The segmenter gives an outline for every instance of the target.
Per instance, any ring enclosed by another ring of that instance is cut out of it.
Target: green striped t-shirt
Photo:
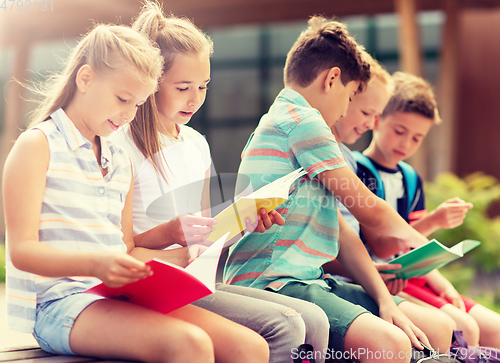
[[[338,223],[336,199],[320,182],[316,176],[323,171],[346,166],[338,144],[319,111],[311,107],[302,95],[290,89],[284,89],[278,96],[267,114],[262,117],[258,126],[248,142],[243,152],[239,172],[249,178],[253,191],[301,167],[308,171],[306,175],[293,183],[288,200],[276,209],[285,217],[285,225],[281,226],[276,225],[264,233],[250,233],[231,247],[225,269],[224,278],[225,283],[264,289],[278,290],[290,281],[298,281],[309,283],[316,283],[327,286],[323,279],[322,265],[336,257],[338,252]],[[245,187],[239,182],[236,187],[237,194]]]

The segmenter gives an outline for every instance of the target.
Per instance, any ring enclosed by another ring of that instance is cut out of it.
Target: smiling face
[[[130,122],[135,116],[138,106],[145,102],[156,86],[156,80],[151,79],[146,81],[129,68],[124,68],[116,70],[110,70],[97,73],[88,65],[84,65],[79,70],[76,81],[78,90],[76,95],[65,110],[78,129],[89,141],[94,142],[95,136],[107,136],[121,126]]]
[[[371,157],[377,162],[383,166],[394,169],[397,165],[397,163],[410,157],[416,152],[433,124],[432,120],[417,113],[398,112],[389,115],[382,119],[377,120],[374,130],[373,140],[372,142],[375,146],[375,152]]]
[[[370,82],[364,91],[354,96],[350,103],[345,117],[341,117],[332,127],[332,131],[338,142],[343,142],[349,144],[356,142],[363,133],[374,128],[376,118],[381,115],[390,98],[386,85],[377,80]]]
[[[191,118],[203,104],[205,100],[207,89],[207,85],[210,80],[210,64],[208,54],[200,54],[198,55],[176,55],[173,60],[171,67],[164,73],[156,98],[156,102],[161,120],[168,133],[173,136],[177,135],[176,124],[187,124]]]

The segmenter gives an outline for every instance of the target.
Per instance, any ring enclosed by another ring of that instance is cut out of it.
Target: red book
[[[226,233],[184,269],[176,265],[157,259],[147,262],[153,271],[153,275],[138,281],[116,288],[110,288],[102,283],[84,292],[91,293],[106,297],[130,302],[165,314],[204,297],[215,291],[216,273],[221,251],[229,233]]]

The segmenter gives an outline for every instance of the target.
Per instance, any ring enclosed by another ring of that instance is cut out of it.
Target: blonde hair
[[[305,87],[311,84],[323,70],[337,67],[341,69],[341,80],[344,85],[352,81],[360,81],[359,91],[363,89],[370,78],[370,65],[362,58],[361,48],[348,31],[345,24],[318,16],[313,16],[308,22],[308,27],[299,36],[287,55],[284,71],[284,79],[285,85],[294,84]]]
[[[178,18],[173,15],[165,16],[159,4],[155,1],[145,1],[141,12],[134,22],[132,28],[144,35],[157,44],[164,59],[164,73],[169,70],[176,55],[196,56],[206,54],[209,58],[213,53],[213,41],[187,18]],[[146,102],[138,110],[136,118],[130,124],[130,128],[133,139],[137,147],[146,158],[150,158],[156,170],[162,171],[155,157],[156,153],[161,150],[162,146],[159,135],[162,128],[157,109],[154,96],[150,96]]]
[[[101,24],[96,26],[80,40],[78,44],[71,52],[62,73],[53,76],[40,88],[34,91],[43,96],[39,106],[32,114],[29,127],[33,126],[48,119],[53,112],[68,105],[77,90],[76,77],[79,70],[82,66],[88,64],[98,73],[125,68],[136,73],[144,83],[157,82],[161,74],[163,62],[159,49],[153,46],[148,39],[130,28],[123,26]]]
[[[370,67],[371,77],[367,84],[370,84],[377,81],[384,86],[389,96],[393,95],[394,91],[394,81],[389,72],[375,59],[371,55],[365,51],[362,51],[363,56]]]
[[[381,117],[384,118],[390,115],[398,112],[413,113],[419,114],[429,119],[435,124],[440,124],[441,120],[437,106],[437,102],[431,85],[426,80],[408,73],[402,72],[395,72],[392,77],[394,82],[394,92]]]

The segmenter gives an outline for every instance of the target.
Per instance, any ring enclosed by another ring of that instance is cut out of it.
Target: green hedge
[[[425,185],[426,207],[429,212],[447,199],[459,197],[475,206],[468,212],[463,224],[457,228],[449,230],[443,229],[437,231],[430,237],[435,238],[445,245],[451,246],[464,239],[473,239],[481,241],[481,245],[467,254],[462,258],[439,270],[452,282],[459,292],[466,294],[478,271],[484,274],[491,274],[500,270],[500,217],[490,218],[488,214],[488,209],[494,203],[500,201],[500,183],[496,178],[480,173],[474,173],[462,179],[451,173],[443,173],[436,178],[434,182],[429,182]],[[495,310],[500,312],[500,294],[494,291],[486,291],[480,297],[474,296],[478,301]]]

